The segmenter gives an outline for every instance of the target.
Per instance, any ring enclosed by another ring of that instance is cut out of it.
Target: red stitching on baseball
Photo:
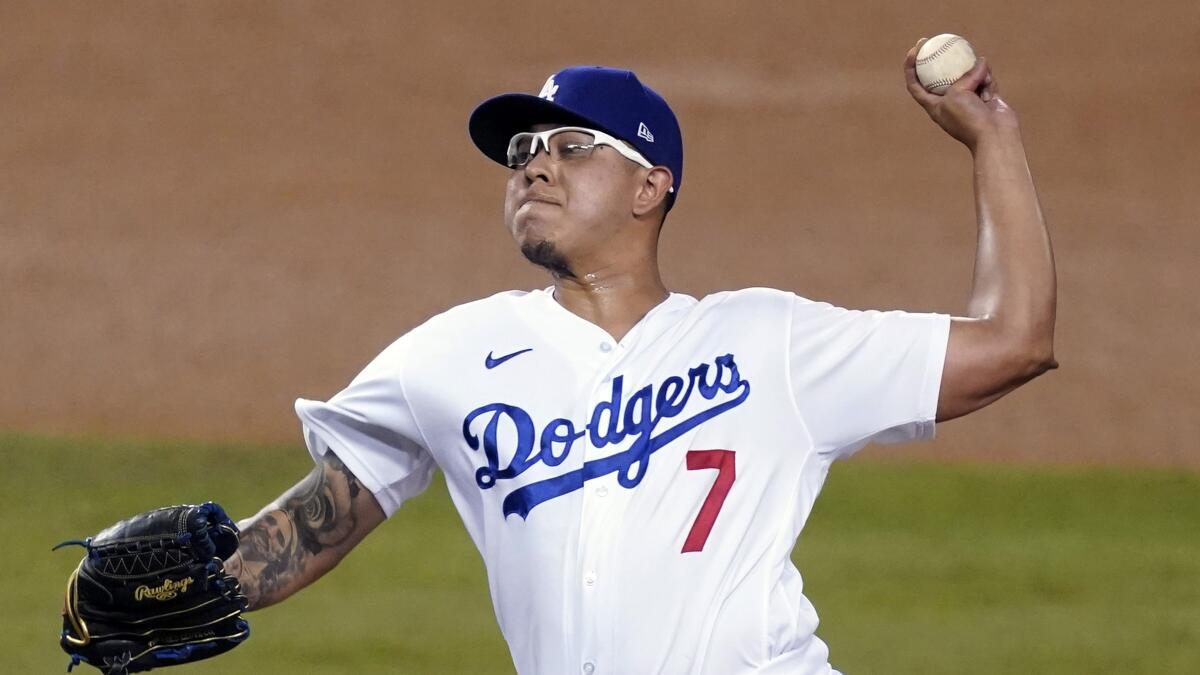
[[[923,65],[943,54],[953,45],[964,38],[960,36],[955,36],[949,40],[933,53],[923,59],[918,59],[915,65]]]

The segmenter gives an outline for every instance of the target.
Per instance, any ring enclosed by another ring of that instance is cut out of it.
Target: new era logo
[[[545,83],[541,91],[538,95],[538,97],[549,101],[554,101],[554,97],[559,89],[558,85],[554,82],[554,76],[550,76]]]
[[[642,138],[649,142],[653,143],[655,138],[643,121],[642,123],[639,123],[639,127],[637,132],[637,136]]]

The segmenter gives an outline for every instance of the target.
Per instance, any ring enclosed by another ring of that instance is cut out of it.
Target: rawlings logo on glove
[[[189,577],[178,581],[166,580],[160,586],[153,588],[144,585],[137,588],[135,592],[135,600],[139,601],[147,599],[152,599],[160,601],[165,601],[175,598],[177,594],[186,593],[193,580]]]

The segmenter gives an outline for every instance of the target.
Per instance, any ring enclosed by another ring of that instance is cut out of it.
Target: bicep
[[[313,556],[325,554],[335,556],[335,561],[343,556],[385,519],[384,513],[371,493],[333,451],[327,451],[309,475],[280,498],[281,506],[292,520],[301,541]]]
[[[941,422],[965,415],[991,403],[1054,366],[1053,360],[1042,357],[1021,337],[1005,331],[999,324],[991,320],[954,317],[951,322],[937,408],[937,421]]]

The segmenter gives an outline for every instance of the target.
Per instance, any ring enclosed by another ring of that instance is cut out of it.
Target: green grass
[[[1077,470],[852,462],[836,467],[797,548],[796,558],[823,621],[819,633],[830,645],[834,664],[847,673],[1200,673],[1200,475],[1162,471]],[[512,667],[489,604],[482,563],[468,539],[439,479],[427,494],[409,503],[327,578],[280,606],[251,614],[251,641],[228,654],[179,672],[202,673],[512,673]],[[79,550],[49,552],[55,542],[92,533],[118,518],[158,505],[214,499],[239,518],[253,512],[306,473],[311,461],[300,447],[245,447],[42,438],[0,433],[0,451],[7,461],[0,480],[4,548],[0,552],[0,604],[7,617],[0,641],[0,672],[57,672],[68,660],[57,648],[62,590]]]

